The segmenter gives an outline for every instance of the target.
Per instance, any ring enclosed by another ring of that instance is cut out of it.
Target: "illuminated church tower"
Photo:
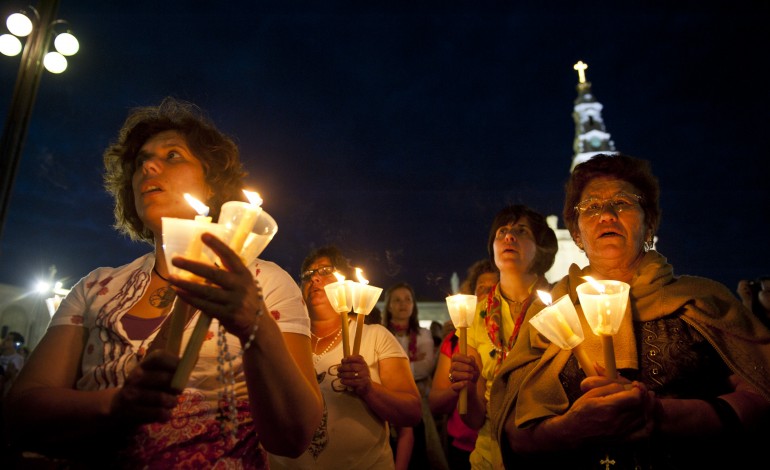
[[[577,164],[588,160],[593,156],[600,153],[616,153],[614,144],[606,130],[601,114],[602,104],[595,100],[591,92],[591,83],[585,80],[585,71],[588,65],[580,61],[572,67],[578,72],[579,82],[577,86],[578,95],[574,102],[574,109],[572,114],[575,124],[575,136],[573,146],[574,153],[570,173]],[[546,273],[546,277],[549,282],[556,282],[568,273],[569,266],[574,263],[582,267],[588,265],[588,260],[584,252],[580,250],[574,242],[568,230],[558,228],[559,216],[551,215],[547,217],[548,225],[554,230],[557,237],[558,245],[558,251],[552,268]]]
[[[591,83],[585,80],[585,70],[589,67],[580,60],[573,68],[578,72],[579,82],[577,86],[578,95],[574,103],[573,119],[575,123],[575,136],[573,146],[574,154],[570,171],[578,164],[587,160],[599,153],[615,153],[614,142],[610,139],[610,135],[606,130],[601,113],[603,107],[601,103],[596,101],[591,91]]]

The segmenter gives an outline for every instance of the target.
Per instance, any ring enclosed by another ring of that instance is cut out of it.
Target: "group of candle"
[[[617,333],[626,309],[629,291],[629,285],[623,282],[611,280],[595,280],[589,276],[585,276],[586,282],[576,287],[585,318],[594,334],[600,337],[602,342],[605,372],[606,377],[617,378],[617,372],[614,352],[613,335]],[[575,308],[568,295],[563,296],[554,303],[547,292],[536,291],[546,307],[533,317],[530,322],[540,333],[564,350],[571,348],[587,376],[597,375],[593,363],[581,347],[584,337],[580,321]]]
[[[605,373],[608,377],[617,378],[612,335],[616,334],[626,309],[630,285],[619,281],[607,280],[598,281],[586,275],[586,282],[576,288],[585,317],[593,332],[602,338],[605,366]],[[555,303],[548,292],[537,290],[538,295],[546,306],[529,321],[537,330],[562,349],[571,349],[587,376],[597,375],[594,365],[586,353],[581,347],[584,337],[580,321],[576,310],[568,295],[561,296]],[[457,331],[460,353],[467,354],[467,329],[474,321],[477,299],[476,295],[456,294],[445,298],[451,319]],[[457,407],[460,414],[467,414],[467,387],[460,390]]]
[[[340,316],[343,346],[343,357],[348,357],[350,353],[348,319],[348,315],[351,310],[357,314],[356,329],[352,355],[359,354],[365,316],[371,312],[380,296],[382,288],[369,285],[364,276],[361,268],[354,268],[359,282],[348,280],[337,272],[333,273],[338,280],[323,287],[332,306]]]
[[[195,280],[193,275],[172,265],[171,260],[175,255],[216,264],[216,257],[202,243],[200,237],[204,231],[212,232],[224,241],[248,263],[260,253],[272,238],[278,228],[275,222],[261,207],[262,200],[257,193],[243,190],[250,202],[232,201],[223,204],[217,224],[212,224],[208,214],[209,208],[189,194],[183,195],[198,214],[194,220],[163,217],[163,245],[169,272]],[[597,281],[586,275],[586,282],[576,288],[586,320],[594,333],[602,339],[606,376],[617,378],[612,336],[618,331],[628,301],[629,285],[620,281],[604,280]],[[554,303],[548,292],[536,291],[546,307],[529,321],[537,330],[562,349],[572,349],[587,376],[597,374],[592,362],[581,346],[584,336],[578,315],[568,295],[563,296]],[[383,289],[369,285],[360,268],[355,268],[358,281],[350,281],[335,271],[337,281],[323,286],[333,308],[340,314],[344,358],[350,355],[348,315],[351,310],[357,314],[353,354],[359,353],[364,320],[374,307]],[[475,295],[455,294],[446,298],[447,306],[458,336],[461,354],[467,354],[467,329],[473,322],[477,299]],[[211,320],[207,315],[202,314],[195,326],[172,383],[177,388],[183,387],[194,365]],[[172,314],[172,326],[166,348],[178,353],[185,318],[184,309],[189,308],[182,302],[178,302]],[[458,411],[463,414],[467,413],[467,388],[462,388],[458,401]],[[261,214],[265,216],[266,228],[261,237],[252,231]]]
[[[257,192],[243,190],[249,202],[237,201],[228,201],[222,205],[218,222],[214,224],[208,214],[210,208],[186,192],[183,196],[197,213],[194,220],[166,217],[162,217],[163,247],[169,273],[185,278],[197,280],[192,274],[176,267],[171,262],[172,258],[177,255],[214,264],[218,261],[210,249],[204,246],[200,238],[203,232],[211,232],[225,242],[248,263],[262,251],[275,233],[277,227],[274,220],[261,209],[262,200]],[[260,233],[252,232],[258,220],[263,220],[264,230]],[[255,254],[251,252],[252,244],[260,247]]]
[[[205,232],[210,232],[222,240],[248,264],[266,247],[277,231],[276,222],[261,208],[262,200],[257,192],[243,190],[249,202],[237,201],[228,201],[222,205],[218,222],[213,224],[207,206],[188,194],[183,196],[198,214],[194,220],[162,217],[163,247],[169,273],[185,278],[198,281],[203,280],[189,272],[176,267],[171,263],[172,257],[179,256],[218,265],[218,259],[211,250],[203,245],[201,235]],[[172,387],[180,389],[184,387],[195,364],[203,342],[207,334],[212,319],[202,312],[194,327],[179,365],[172,381]],[[166,345],[168,351],[178,355],[189,306],[178,299],[171,314],[171,325]],[[254,231],[260,221],[259,229]]]

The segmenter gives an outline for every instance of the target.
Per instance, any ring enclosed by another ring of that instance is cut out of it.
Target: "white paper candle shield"
[[[266,211],[262,210],[257,219],[251,231],[247,236],[240,254],[242,259],[246,265],[251,264],[262,252],[274,237],[278,230],[276,221]]]
[[[467,354],[467,332],[468,328],[473,322],[476,309],[477,297],[474,295],[457,294],[446,297],[447,307],[452,321],[457,330],[456,334],[459,340],[459,352],[464,355]],[[462,415],[467,414],[467,388],[462,388],[459,392],[457,407],[458,413]]]
[[[456,328],[460,328],[469,327],[473,322],[475,315],[477,299],[476,295],[458,294],[446,297],[446,301],[451,320]]]
[[[563,349],[572,349],[579,345],[584,340],[584,336],[580,322],[574,306],[568,295],[564,295],[555,302],[547,306],[530,319],[530,323],[542,334],[552,342],[556,344]]]
[[[247,202],[237,201],[228,201],[222,205],[218,221],[219,224],[224,226],[226,230],[225,241],[235,252],[240,253],[249,234],[252,233],[253,228],[259,216],[262,211],[261,207]]]
[[[209,232],[222,239],[224,235],[224,227],[218,224],[213,224],[195,220],[174,218],[162,217],[162,244],[169,273],[184,278],[193,279],[197,277],[193,275],[188,271],[180,269],[172,264],[173,257],[179,256],[211,264],[215,263],[217,257],[211,250],[200,241],[201,234]]]
[[[354,282],[343,279],[323,286],[333,308],[339,313],[349,313],[352,309],[352,291],[351,284]]]
[[[365,316],[369,314],[376,304],[383,289],[375,286],[370,286],[364,276],[361,268],[355,268],[357,278],[359,282],[350,282],[351,294],[351,299],[353,311],[357,313],[355,334],[353,348],[353,355],[359,354],[363,330],[365,321],[364,320]]]
[[[355,268],[358,281],[350,283],[351,289],[351,295],[352,307],[355,313],[364,315],[368,315],[374,307],[383,289],[375,286],[370,286],[368,282],[364,277],[361,268]]]
[[[612,280],[592,280],[579,285],[576,289],[585,317],[595,335],[613,335],[617,333],[626,310],[630,286],[624,282]]]

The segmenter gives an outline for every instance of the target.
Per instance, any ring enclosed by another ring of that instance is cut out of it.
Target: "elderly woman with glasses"
[[[419,391],[411,374],[407,356],[392,334],[381,325],[363,324],[359,353],[343,358],[341,319],[328,298],[324,286],[337,281],[335,271],[350,279],[353,274],[347,260],[336,246],[325,246],[312,251],[301,264],[301,290],[311,318],[311,345],[317,380],[324,398],[324,417],[307,450],[296,459],[270,455],[270,464],[272,469],[326,469],[349,468],[383,469],[406,468],[396,466],[389,440],[389,426],[412,426],[419,421],[421,415]],[[349,321],[345,326],[354,337],[356,322]]]
[[[536,463],[541,468],[739,468],[747,466],[767,437],[770,388],[770,334],[722,284],[705,278],[674,275],[673,268],[652,246],[660,220],[658,183],[647,161],[620,154],[596,156],[576,166],[566,185],[564,216],[573,238],[590,260],[584,269],[574,265],[550,293],[555,300],[567,294],[576,307],[585,336],[582,349],[592,357],[599,374],[586,377],[574,355],[547,340],[528,324],[533,312],[529,312],[517,342],[493,387],[490,405],[496,433],[507,465],[520,469]],[[631,285],[628,306],[613,342],[619,378],[605,372],[602,360],[602,342],[588,327],[575,288],[586,281],[585,275],[598,280],[617,280]]]

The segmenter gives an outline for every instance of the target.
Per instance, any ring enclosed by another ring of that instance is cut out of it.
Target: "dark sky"
[[[101,186],[101,156],[133,106],[156,104],[167,94],[200,104],[223,131],[236,138],[249,173],[248,186],[263,195],[264,207],[279,223],[278,233],[261,257],[277,262],[296,277],[302,259],[312,247],[337,243],[374,284],[383,288],[404,279],[415,286],[419,300],[441,300],[450,290],[449,278],[486,254],[486,237],[493,215],[507,203],[525,203],[545,214],[560,214],[572,153],[574,126],[571,115],[578,80],[572,64],[583,59],[609,131],[619,151],[650,160],[661,184],[662,221],[657,249],[673,263],[676,273],[711,277],[734,289],[739,279],[770,273],[770,120],[768,82],[769,14],[760,6],[703,7],[697,2],[630,2],[641,6],[617,8],[612,2],[540,6],[482,7],[470,2],[319,2],[313,6],[256,2],[62,0],[58,17],[69,21],[82,46],[63,75],[43,75],[0,246],[0,282],[27,286],[55,265],[67,288],[97,266],[125,264],[151,247],[131,242],[112,229],[112,202]],[[20,58],[0,57],[0,112],[7,113]]]

